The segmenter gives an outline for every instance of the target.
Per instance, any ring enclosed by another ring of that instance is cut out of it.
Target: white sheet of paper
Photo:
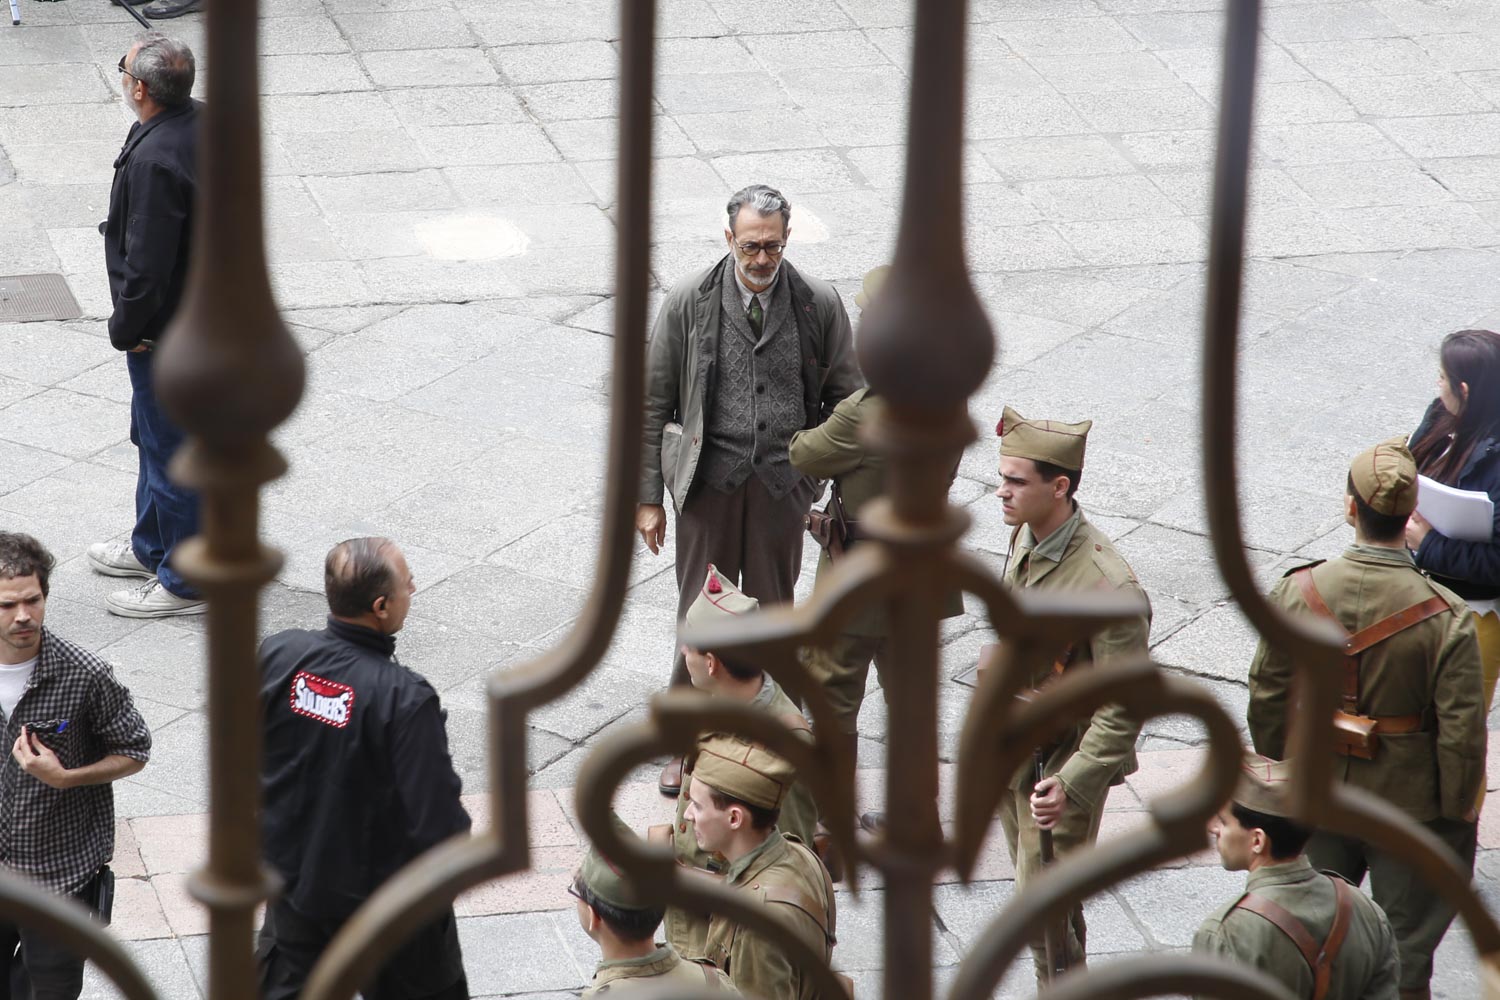
[[[1457,540],[1488,542],[1493,536],[1494,503],[1485,492],[1461,490],[1435,481],[1425,476],[1419,476],[1419,498],[1417,510],[1441,535]]]

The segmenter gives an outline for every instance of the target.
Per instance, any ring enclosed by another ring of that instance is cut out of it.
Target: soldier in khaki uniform
[[[811,742],[811,732],[799,708],[771,677],[753,665],[728,660],[684,644],[681,648],[693,686],[712,695],[749,703],[782,720],[786,725]],[[678,796],[674,824],[667,830],[653,827],[652,836],[659,840],[669,833],[679,865],[718,874],[728,866],[724,858],[700,847],[687,812],[692,778],[693,756],[685,764],[681,791]],[[689,627],[723,617],[735,617],[756,611],[758,600],[743,593],[711,565],[699,594],[689,609],[683,623]],[[781,806],[781,828],[812,846],[817,819],[817,807],[805,784],[794,783]],[[703,955],[706,919],[672,906],[666,914],[666,936],[683,954]],[[703,734],[704,741],[714,734]]]
[[[839,403],[822,425],[793,434],[789,454],[793,468],[814,479],[832,479],[836,498],[842,502],[851,530],[844,547],[859,541],[858,519],[866,504],[884,492],[884,458],[871,452],[860,438],[859,427],[874,420],[883,405],[871,389],[861,387]],[[881,608],[870,607],[857,615],[828,647],[807,647],[802,654],[811,674],[824,686],[835,712],[840,732],[851,760],[858,757],[857,721],[872,661],[883,680],[883,659],[889,627]],[[890,267],[883,266],[868,273],[855,303],[862,309],[884,281]],[[817,570],[818,586],[826,580],[832,564],[829,548],[824,547]],[[962,594],[956,590],[944,609],[944,618],[963,613]],[[880,814],[868,814],[860,820],[868,829],[880,826]]]
[[[699,846],[726,858],[725,883],[765,905],[816,953],[830,958],[835,941],[835,900],[829,875],[812,851],[776,826],[779,809],[795,781],[790,763],[761,745],[730,736],[715,736],[701,743],[693,774],[687,818],[693,822]],[[732,977],[742,991],[761,1000],[837,1000],[831,997],[819,998],[806,971],[793,964],[780,947],[717,913],[707,918],[705,956]]]
[[[1247,753],[1236,795],[1209,824],[1225,870],[1249,872],[1245,892],[1224,904],[1202,923],[1193,941],[1193,950],[1227,957],[1260,969],[1284,984],[1298,1000],[1397,1000],[1398,964],[1394,937],[1384,912],[1337,874],[1318,874],[1302,852],[1313,831],[1291,820],[1284,792],[1291,775],[1290,765]]]
[[[1320,615],[1333,620],[1350,636],[1343,668],[1344,700],[1336,720],[1340,756],[1335,770],[1344,782],[1385,797],[1444,840],[1471,872],[1476,848],[1476,799],[1484,777],[1486,734],[1479,653],[1473,621],[1461,599],[1419,572],[1404,544],[1405,525],[1417,501],[1417,470],[1402,438],[1371,447],[1355,459],[1348,476],[1346,515],[1355,528],[1355,544],[1338,558],[1292,570],[1272,590],[1269,601],[1288,612]],[[1455,913],[1405,864],[1355,839],[1318,832],[1307,849],[1314,865],[1336,871],[1357,885],[1369,872],[1373,896],[1386,912],[1399,942],[1402,1000],[1428,998],[1433,954]],[[1261,642],[1250,669],[1248,724],[1257,751],[1278,759],[1286,750],[1293,668],[1286,654]]]
[[[998,498],[1002,501],[1005,523],[1014,527],[1004,581],[1013,588],[1058,591],[1118,590],[1140,595],[1146,612],[1058,651],[1054,664],[1031,680],[1034,688],[1066,670],[1083,669],[1146,655],[1150,622],[1149,603],[1133,571],[1102,532],[1087,521],[1074,498],[1082,473],[1090,421],[1074,424],[1045,420],[1028,420],[1007,406],[997,431],[1001,436]],[[1040,870],[1038,829],[1051,829],[1055,855],[1061,857],[1096,841],[1108,790],[1136,770],[1135,742],[1140,726],[1118,706],[1108,704],[1045,750],[1044,778],[1032,787],[1033,771],[1029,765],[1013,776],[1001,799],[1000,815],[1021,890]],[[1055,931],[1069,968],[1085,963],[1086,928],[1081,905],[1072,911],[1066,926]],[[1032,944],[1039,980],[1048,974],[1042,940]]]
[[[654,934],[663,919],[663,909],[643,905],[627,879],[591,847],[575,876],[570,892],[575,898],[580,927],[601,947],[602,959],[588,988],[580,995],[585,1000],[596,996],[646,992],[651,988],[704,989],[739,996],[729,977],[709,963],[684,960],[670,944],[658,946],[653,943]],[[629,837],[630,830],[616,817],[617,832]]]

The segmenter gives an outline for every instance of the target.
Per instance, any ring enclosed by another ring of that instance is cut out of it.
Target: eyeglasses
[[[133,79],[135,79],[134,75],[126,68],[126,60],[127,56],[122,56],[119,61],[118,66],[119,72],[124,75],[129,76]]]
[[[760,243],[742,243],[736,244],[736,249],[743,255],[750,258],[757,257],[763,250],[769,257],[776,258],[782,255],[786,247],[785,242]]]

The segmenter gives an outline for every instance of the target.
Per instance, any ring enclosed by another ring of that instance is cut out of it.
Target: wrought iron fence
[[[858,609],[881,604],[891,619],[889,801],[901,801],[879,840],[855,839],[853,764],[833,741],[805,745],[754,709],[664,694],[644,721],[596,745],[578,777],[578,816],[588,836],[660,900],[715,908],[777,940],[831,997],[841,989],[823,961],[760,910],[721,888],[683,882],[666,851],[622,843],[607,822],[612,793],[635,765],[660,752],[682,750],[706,727],[741,732],[781,750],[810,785],[843,856],[880,871],[885,887],[883,996],[911,1000],[932,997],[933,874],[946,865],[970,874],[997,806],[998,784],[981,776],[1014,771],[1034,747],[1105,702],[1124,704],[1140,719],[1168,713],[1196,716],[1208,730],[1210,751],[1200,773],[1181,789],[1150,802],[1151,826],[1059,862],[999,912],[962,964],[948,995],[956,1000],[988,997],[1037,926],[1121,879],[1205,847],[1205,821],[1231,793],[1241,750],[1236,727],[1209,693],[1147,661],[1070,674],[1025,708],[1011,697],[1047,650],[1132,612],[1132,605],[1107,596],[1042,597],[1013,593],[957,547],[969,518],[947,503],[948,457],[975,437],[965,404],[992,361],[995,340],[967,276],[961,227],[965,1],[920,0],[915,31],[906,177],[894,274],[865,312],[858,350],[864,372],[889,406],[868,441],[888,459],[888,495],[864,517],[872,541],[858,547],[806,607],[766,613],[703,635],[704,643],[768,665],[806,696],[818,733],[833,732],[830,705],[793,654],[797,646],[831,638]],[[185,574],[209,596],[210,855],[190,889],[210,913],[208,994],[215,1000],[250,1000],[257,991],[252,945],[255,909],[275,888],[261,861],[257,819],[259,741],[255,654],[258,594],[281,561],[259,542],[258,488],[286,470],[266,435],[294,409],[303,388],[303,361],[274,308],[264,264],[255,0],[216,0],[209,12],[207,63],[212,65],[202,147],[202,194],[189,296],[158,361],[161,399],[191,436],[173,474],[203,493],[203,534],[179,555]],[[363,906],[326,952],[304,994],[310,1000],[346,1000],[391,949],[470,887],[529,867],[526,728],[528,713],[572,689],[601,661],[625,602],[640,458],[651,211],[654,0],[621,0],[621,92],[616,302],[606,503],[594,587],[582,616],[557,648],[489,680],[492,830],[435,848],[402,871]],[[1236,359],[1259,0],[1229,0],[1213,200],[1202,395],[1203,469],[1215,558],[1234,598],[1262,637],[1294,654],[1306,710],[1293,721],[1293,750],[1303,763],[1292,787],[1300,816],[1322,827],[1352,833],[1406,858],[1459,910],[1483,959],[1487,997],[1500,999],[1500,930],[1445,847],[1387,803],[1333,783],[1330,718],[1337,699],[1336,638],[1327,624],[1286,617],[1263,600],[1245,557],[1236,487]],[[940,596],[956,585],[978,597],[1012,653],[980,683],[961,733],[956,824],[945,839],[937,817],[937,711]],[[1184,991],[1236,1000],[1285,1000],[1285,990],[1256,971],[1195,956],[1153,956],[1074,972],[1050,989],[1054,1000],[1143,997]],[[0,914],[45,928],[96,964],[130,1000],[158,996],[119,944],[70,905],[0,875]]]

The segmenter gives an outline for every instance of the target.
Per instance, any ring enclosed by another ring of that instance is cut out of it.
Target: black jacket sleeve
[[[132,161],[126,169],[125,181],[129,191],[129,213],[126,223],[123,277],[108,325],[111,344],[121,351],[136,347],[168,301],[180,247],[188,241],[193,192],[190,186],[169,167],[155,160]]]
[[[435,694],[424,700],[397,725],[391,747],[397,795],[404,809],[408,837],[414,852],[418,853],[456,834],[468,832],[472,822],[460,801],[461,783],[452,765],[442,710]]]

